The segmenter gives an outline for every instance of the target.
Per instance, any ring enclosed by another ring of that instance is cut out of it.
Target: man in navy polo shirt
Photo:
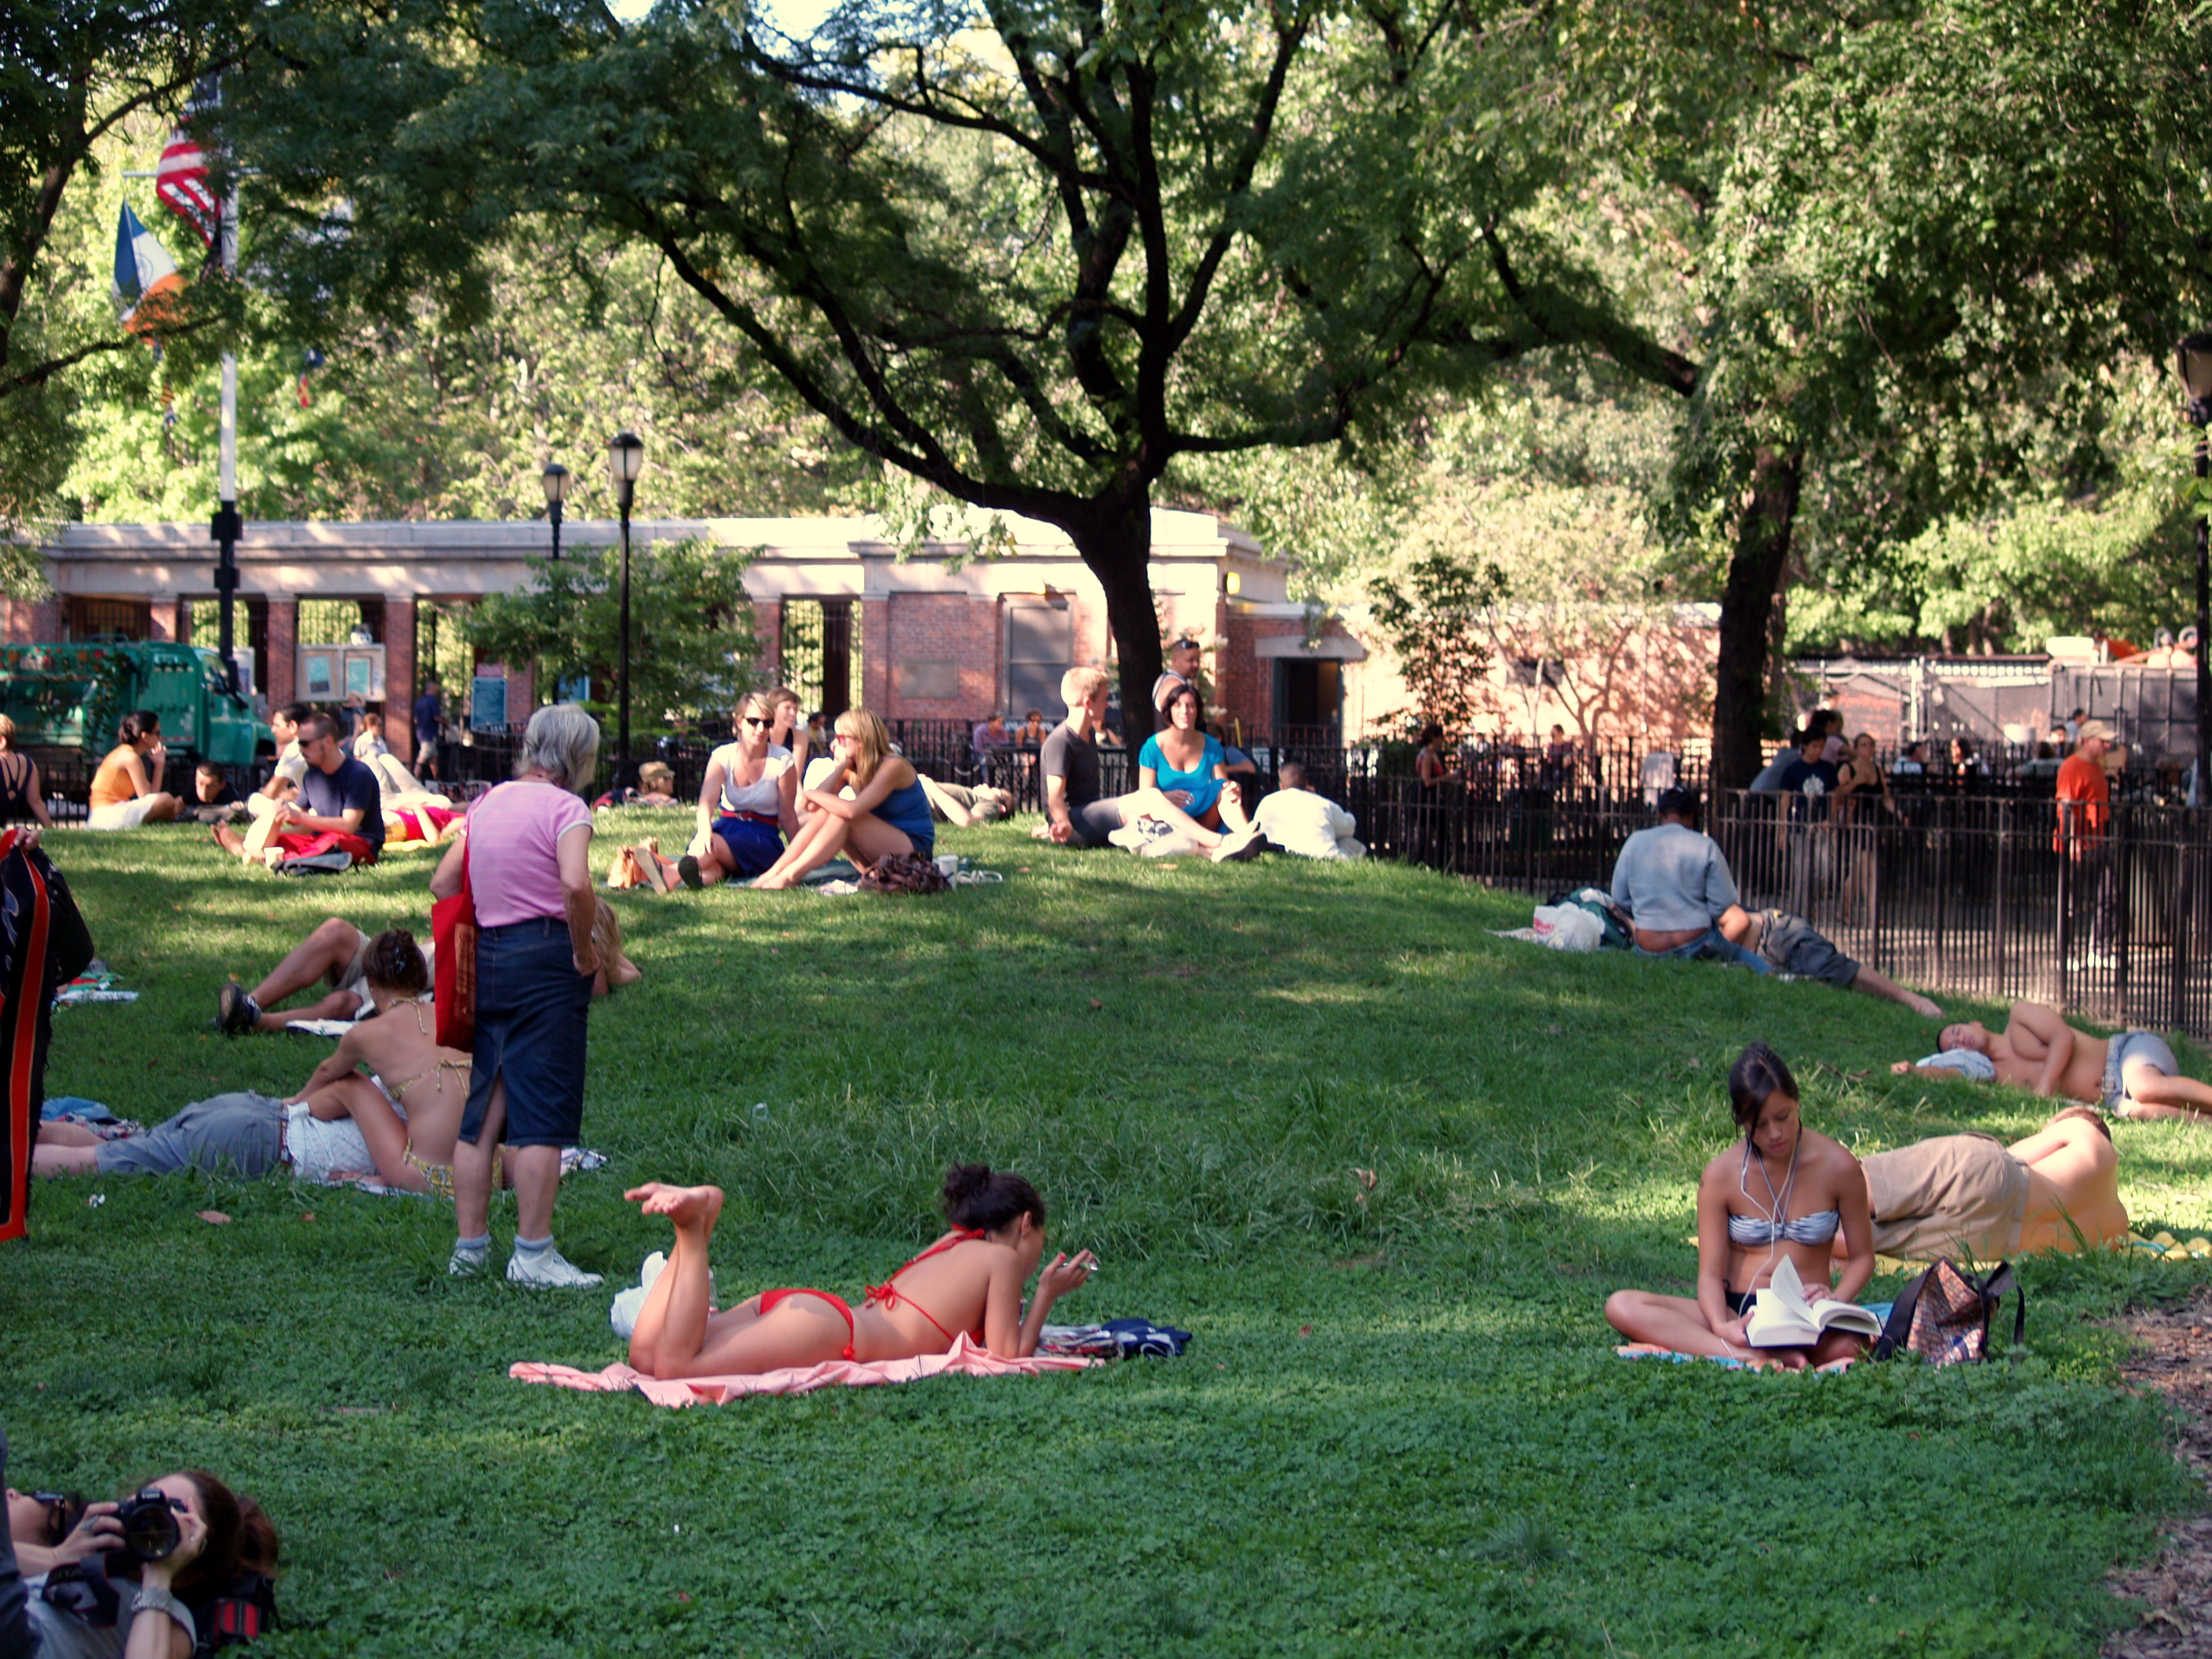
[[[286,833],[338,833],[359,837],[369,846],[369,857],[357,862],[374,862],[386,840],[378,774],[346,754],[338,743],[335,721],[329,714],[318,712],[300,724],[300,743],[309,768],[302,781],[301,799],[285,807]]]

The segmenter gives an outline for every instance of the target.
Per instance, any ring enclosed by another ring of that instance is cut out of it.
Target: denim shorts
[[[473,1145],[482,1132],[494,1082],[505,1076],[507,1121],[501,1138],[509,1147],[574,1146],[580,1135],[586,1052],[586,1031],[593,977],[576,973],[566,919],[541,918],[483,930],[478,939],[477,1027],[470,1091],[459,1138]]]
[[[1703,936],[1663,951],[1651,952],[1638,945],[1633,946],[1633,954],[1646,960],[1684,960],[1711,959],[1748,969],[1764,976],[1774,971],[1771,965],[1759,956],[1728,940],[1715,924]]]
[[[1849,989],[1858,976],[1860,963],[1845,956],[1802,918],[1776,909],[1765,912],[1766,923],[1759,954],[1782,971],[1803,978],[1823,981],[1840,989]]]
[[[2180,1076],[2179,1065],[2170,1046],[2154,1032],[2131,1030],[2111,1037],[2102,1081],[2103,1104],[2110,1110],[2129,1097],[2124,1078],[2125,1066],[2137,1061],[2146,1061],[2167,1076]]]

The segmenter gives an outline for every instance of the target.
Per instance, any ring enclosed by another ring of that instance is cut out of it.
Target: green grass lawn
[[[1600,1653],[2087,1654],[2130,1614],[2103,1579],[2197,1496],[2172,1464],[2160,1408],[2116,1387],[2114,1314],[2201,1283],[2203,1266],[2047,1259],[2027,1264],[2030,1354],[1972,1370],[1867,1366],[1843,1376],[1790,1377],[1615,1359],[1601,1305],[1617,1286],[1690,1287],[1694,1175],[1731,1136],[1723,1079],[1746,1040],[1767,1039],[1798,1069],[1809,1122],[1868,1151],[1963,1127],[2023,1133],[2045,1115],[2024,1095],[1889,1075],[1886,1062],[1931,1048],[1934,1030],[1890,1004],[1712,968],[1559,955],[1490,935],[1526,921],[1529,902],[1405,866],[1162,863],[1041,848],[1002,828],[945,836],[1008,881],[931,899],[714,893],[617,896],[643,983],[593,1011],[586,1135],[613,1163],[564,1187],[556,1226],[566,1254],[625,1283],[667,1234],[620,1200],[641,1178],[718,1182],[731,1194],[717,1242],[724,1294],[810,1282],[854,1293],[937,1233],[933,1200],[946,1163],[976,1157],[1030,1175],[1054,1207],[1054,1246],[1098,1249],[1106,1269],[1062,1316],[1147,1316],[1198,1334],[1187,1357],[1038,1379],[939,1382],[680,1411],[509,1382],[518,1359],[599,1367],[622,1357],[602,1292],[535,1293],[445,1277],[450,1208],[283,1182],[67,1181],[37,1190],[30,1242],[0,1249],[0,1414],[15,1446],[11,1482],[111,1492],[144,1473],[204,1462],[261,1497],[286,1535],[280,1655]],[[150,1121],[225,1087],[292,1091],[325,1049],[307,1038],[219,1039],[207,1027],[226,971],[251,981],[323,915],[428,931],[425,858],[317,883],[246,874],[192,833],[54,836],[104,956],[143,1000],[59,1012],[47,1085]],[[2212,1230],[2212,1133],[2121,1125],[2124,1198],[2147,1228]],[[674,813],[629,816],[624,833],[684,834]],[[496,1261],[512,1237],[512,1206],[494,1211]]]

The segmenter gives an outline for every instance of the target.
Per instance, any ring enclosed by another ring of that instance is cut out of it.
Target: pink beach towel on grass
[[[1026,1359],[1000,1358],[963,1332],[946,1353],[872,1363],[834,1360],[809,1367],[785,1369],[761,1374],[655,1380],[617,1362],[594,1374],[561,1365],[521,1362],[510,1366],[511,1378],[586,1391],[611,1392],[635,1389],[653,1403],[676,1408],[701,1403],[722,1404],[747,1395],[800,1394],[827,1386],[860,1386],[906,1382],[943,1375],[983,1376],[1021,1376],[1080,1369],[1101,1362],[1079,1358],[1039,1356]]]

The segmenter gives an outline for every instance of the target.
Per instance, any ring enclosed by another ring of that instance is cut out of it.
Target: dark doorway
[[[1320,742],[1323,732],[1334,733],[1340,727],[1341,691],[1340,665],[1337,661],[1276,658],[1273,714],[1277,738]]]
[[[819,708],[831,720],[856,702],[853,690],[860,678],[855,620],[856,602],[849,599],[787,599],[783,603],[780,661],[782,681],[799,693],[803,705],[810,711]]]

